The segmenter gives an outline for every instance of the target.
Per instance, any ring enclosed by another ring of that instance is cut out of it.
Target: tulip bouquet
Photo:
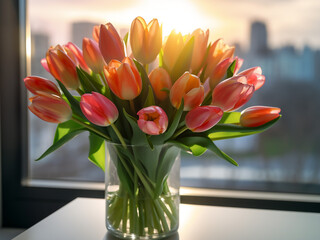
[[[234,56],[234,47],[227,46],[221,38],[208,44],[209,31],[198,29],[191,34],[184,36],[174,31],[163,42],[162,29],[156,18],[147,24],[143,18],[137,17],[132,23],[130,31],[122,40],[111,23],[103,24],[93,28],[93,39],[83,38],[82,51],[75,45],[70,43],[49,48],[41,64],[57,81],[58,86],[51,81],[40,77],[30,76],[24,79],[25,86],[34,96],[30,98],[29,110],[43,120],[58,124],[53,144],[38,160],[49,154],[83,131],[89,131],[89,160],[105,171],[105,141],[113,143],[112,147],[116,157],[112,160],[119,179],[119,187],[108,196],[108,228],[124,236],[149,237],[154,235],[164,236],[176,230],[178,226],[178,210],[168,182],[168,177],[176,157],[177,148],[198,156],[209,150],[213,152],[219,157],[235,165],[235,161],[215,145],[213,141],[260,133],[275,123],[280,117],[280,108],[261,106],[250,107],[240,112],[235,111],[248,102],[252,95],[264,84],[265,79],[259,66],[239,72],[243,60]],[[131,54],[126,53],[129,41],[131,46]]]

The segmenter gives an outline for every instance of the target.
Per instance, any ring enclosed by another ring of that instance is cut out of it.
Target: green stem
[[[136,112],[133,100],[129,100],[130,106],[130,108],[134,115]]]
[[[123,202],[123,206],[122,219],[122,232],[125,233],[127,232],[127,217],[128,209],[127,211],[128,202],[128,198],[127,194],[125,194]]]
[[[72,117],[72,120],[77,123],[83,126],[93,132],[109,141],[111,141],[110,137],[103,133],[97,130],[93,127],[92,126],[81,121],[74,117]]]
[[[108,84],[103,73],[104,72],[100,72],[99,74],[102,80],[106,87],[107,85],[108,87]]]
[[[126,150],[127,148],[127,146],[121,134],[115,125],[113,123],[109,126],[111,126],[118,137],[122,145]]]
[[[183,127],[176,132],[173,136],[172,139],[174,139],[184,132],[184,131],[188,130],[187,126],[185,126]]]
[[[76,89],[76,90],[80,96],[84,94],[84,92],[79,88]]]
[[[145,64],[143,65],[147,74],[148,74],[149,70],[149,64]]]

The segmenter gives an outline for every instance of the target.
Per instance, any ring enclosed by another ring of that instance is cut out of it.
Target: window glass
[[[185,34],[197,28],[210,29],[210,42],[222,37],[230,45],[236,45],[236,55],[245,60],[241,70],[260,65],[266,78],[266,83],[254,96],[246,106],[260,105],[277,106],[281,108],[283,116],[279,122],[265,133],[238,139],[216,141],[217,145],[236,160],[240,166],[235,167],[209,153],[197,158],[187,154],[182,155],[181,169],[182,185],[198,187],[310,193],[320,193],[320,151],[318,145],[320,138],[320,128],[316,126],[320,107],[320,49],[320,38],[318,27],[320,20],[320,1],[310,1],[296,0],[276,1],[232,0],[220,1],[198,0],[170,1],[126,0],[121,2],[105,0],[71,0],[67,1],[29,0],[28,6],[31,35],[31,74],[44,76],[52,79],[41,66],[40,61],[44,56],[49,45],[64,44],[71,40],[81,48],[82,37],[91,37],[92,27],[101,23],[112,22],[122,36],[126,34],[133,19],[137,16],[142,16],[148,21],[155,17],[163,24],[164,35],[168,35],[172,28]],[[103,172],[87,160],[88,147],[87,134],[81,134],[60,149],[39,162],[33,162],[52,142],[56,125],[44,122],[29,114],[29,147],[30,177],[36,179],[66,179],[84,181],[104,181]]]

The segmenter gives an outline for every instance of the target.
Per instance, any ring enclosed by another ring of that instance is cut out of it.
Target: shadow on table
[[[102,240],[121,240],[121,239],[114,236],[108,232],[107,232]],[[179,233],[175,233],[175,234],[169,237],[165,238],[162,239],[164,240],[179,240]]]

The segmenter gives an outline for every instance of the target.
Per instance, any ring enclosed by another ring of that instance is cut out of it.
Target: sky
[[[159,1],[147,0],[123,0],[119,1],[101,0],[29,0],[28,13],[32,31],[45,33],[50,35],[50,43],[53,45],[66,42],[71,39],[70,32],[72,22],[79,21],[90,21],[96,23],[102,23],[111,22],[117,29],[128,27],[136,16],[142,16],[148,22],[153,18],[158,18],[159,22],[163,24],[164,35],[168,35],[173,28],[186,34],[197,28],[210,29],[210,41],[223,37],[228,44],[239,43],[247,49],[249,44],[250,23],[255,20],[264,21],[267,25],[269,45],[273,48],[289,44],[301,48],[306,44],[314,48],[320,48],[320,0],[222,0],[163,0]]]

